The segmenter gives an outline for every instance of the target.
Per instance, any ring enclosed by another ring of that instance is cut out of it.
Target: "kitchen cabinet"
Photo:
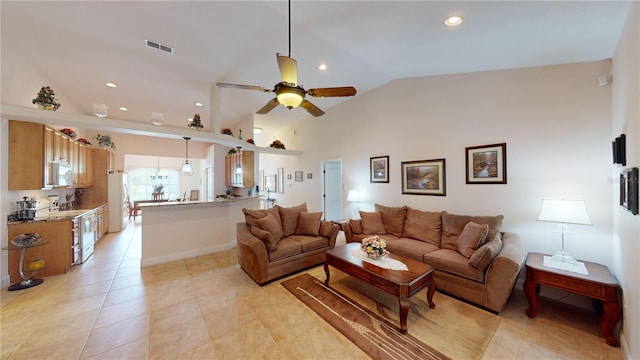
[[[90,188],[86,188],[83,197],[83,206],[90,208],[95,208],[108,203],[108,175],[110,171],[110,163],[112,163],[113,153],[105,149],[95,148],[91,154],[91,166],[88,170],[87,168],[85,176],[91,179],[92,185]]]
[[[254,168],[254,151],[239,151],[233,154],[230,154],[225,157],[225,182],[226,186],[237,187],[252,187],[255,185]]]
[[[96,238],[98,240],[108,232],[109,224],[109,220],[108,203],[97,208],[96,212],[97,216],[97,233]]]
[[[43,241],[48,242],[47,245],[31,248],[27,253],[24,266],[27,269],[29,262],[33,259],[38,257],[44,260],[47,268],[38,273],[38,276],[51,276],[65,273],[71,268],[73,260],[73,249],[72,245],[73,235],[72,231],[73,225],[71,220],[59,220],[61,221],[29,222],[8,225],[8,239],[11,240],[16,236],[22,234],[35,232],[41,235]],[[20,251],[10,251],[8,254],[8,270],[11,282],[22,281],[18,270]]]
[[[44,124],[9,120],[9,190],[30,190],[51,189],[53,186],[51,182],[50,164],[55,161],[66,161],[71,165],[75,176],[75,183],[70,187],[90,187],[93,183],[93,150],[91,146],[79,143],[68,136]]]

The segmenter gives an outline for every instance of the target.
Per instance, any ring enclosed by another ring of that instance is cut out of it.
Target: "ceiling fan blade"
[[[299,105],[302,107],[315,117],[321,116],[325,114],[325,112],[307,100],[303,100],[301,104]]]
[[[322,88],[310,89],[306,91],[307,94],[314,97],[343,97],[354,96],[357,91],[354,87],[333,87],[329,88]]]
[[[273,90],[271,89],[267,89],[260,86],[244,85],[225,83],[217,83],[215,84],[219,87],[228,88],[240,89],[249,90],[255,90],[265,92],[273,92]]]
[[[297,64],[296,60],[290,57],[281,55],[277,52],[277,60],[278,64],[282,77],[282,81],[289,84],[293,84],[293,86],[297,86]]]
[[[266,114],[279,105],[277,98],[273,98],[264,106],[255,113],[259,114]]]

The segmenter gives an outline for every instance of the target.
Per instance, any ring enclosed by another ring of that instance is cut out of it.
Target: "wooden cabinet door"
[[[74,177],[74,182],[73,186],[77,186],[79,183],[79,159],[78,155],[79,143],[71,138],[69,141],[69,163],[71,164]]]
[[[78,144],[78,186],[82,187],[87,184],[86,162],[87,152],[87,146],[83,144]]]
[[[49,187],[48,182],[48,160],[45,156],[45,138],[50,139],[53,143],[53,132],[45,131],[45,127],[41,124],[9,120],[8,169],[9,169],[8,180],[8,190],[38,190]]]
[[[94,183],[94,153],[92,148],[90,147],[86,147],[85,167],[86,171],[86,186],[92,186]]]

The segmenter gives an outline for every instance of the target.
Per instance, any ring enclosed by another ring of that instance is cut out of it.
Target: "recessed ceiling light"
[[[203,105],[202,103],[198,102],[197,103],[196,101],[195,106],[200,107],[204,106]]]
[[[120,107],[119,109],[122,111],[126,111],[129,110],[125,107]]]
[[[327,65],[325,64],[320,64],[318,67],[319,70],[323,71],[327,70]]]
[[[107,86],[112,88],[116,88],[117,86],[116,84],[109,82],[105,84]]]
[[[189,122],[193,122],[193,119],[192,118],[188,118],[187,121]]]
[[[460,25],[462,22],[462,17],[458,16],[450,16],[446,18],[445,17],[444,24],[447,26],[454,27]]]

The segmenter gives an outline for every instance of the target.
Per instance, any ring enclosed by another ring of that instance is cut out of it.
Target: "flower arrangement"
[[[56,111],[61,105],[55,97],[54,91],[48,86],[42,86],[36,97],[32,101],[33,104],[37,104],[43,109]]]
[[[232,129],[226,128],[225,128],[221,130],[221,134],[223,134],[233,136],[233,134],[231,130]]]
[[[255,145],[255,143],[253,139],[251,138],[250,138],[245,142]]]
[[[374,235],[366,237],[362,240],[361,248],[369,257],[377,259],[383,257],[388,257],[389,253],[386,249],[386,242],[377,235]]]
[[[285,145],[279,140],[275,139],[269,146],[270,148],[285,149]]]
[[[92,145],[91,143],[84,138],[79,138],[78,141],[79,143],[83,143],[88,145]]]
[[[235,148],[230,148],[228,151],[228,155],[231,155],[236,153],[237,152]]]
[[[160,183],[160,184],[155,185],[153,188],[154,193],[162,193],[164,189],[164,185]]]
[[[188,125],[187,126],[193,129],[200,130],[204,127],[203,126],[201,122],[200,116],[197,112],[194,116],[192,121],[188,123]]]
[[[59,131],[66,135],[70,137],[71,138],[76,138],[77,136],[76,132],[73,130],[68,128],[64,128]]]
[[[108,147],[114,150],[116,150],[116,146],[114,142],[112,140],[110,135],[106,135],[97,134],[97,135],[92,138],[98,141],[98,146],[104,147]]]

